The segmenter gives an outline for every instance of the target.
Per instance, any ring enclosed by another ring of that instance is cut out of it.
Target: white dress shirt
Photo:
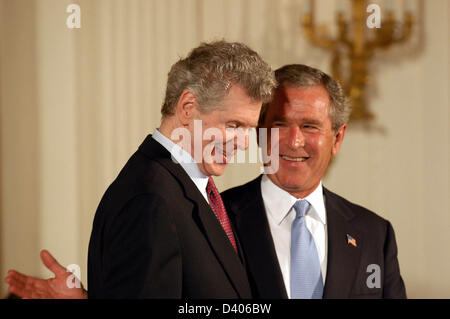
[[[293,206],[298,199],[276,185],[264,174],[261,181],[261,190],[265,208],[267,213],[267,217],[277,256],[288,296],[290,299],[290,263],[291,227],[296,214]],[[326,212],[323,194],[322,181],[319,185],[309,196],[302,198],[308,201],[310,205],[305,217],[306,226],[313,236],[318,253],[323,281],[325,284],[327,265],[327,239]]]
[[[206,189],[209,177],[203,173],[200,169],[198,165],[190,154],[161,133],[158,129],[155,129],[155,133],[151,136],[166,149],[171,153],[172,160],[176,163],[179,163],[197,187],[205,199],[209,205]]]

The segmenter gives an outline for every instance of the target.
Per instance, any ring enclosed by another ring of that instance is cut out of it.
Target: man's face
[[[196,109],[195,120],[202,120],[202,134],[203,138],[209,133],[220,132],[222,139],[212,135],[212,134],[202,141],[202,161],[198,165],[201,171],[207,175],[219,176],[223,174],[227,164],[232,158],[238,148],[245,150],[248,148],[248,129],[257,126],[257,124],[262,103],[253,101],[241,87],[233,85],[230,89],[228,94],[222,102],[223,108],[206,113],[202,113]],[[237,136],[239,131],[244,140],[238,141]],[[195,152],[194,145],[192,141],[191,155]],[[194,131],[191,124],[190,131]]]
[[[277,89],[273,100],[270,104],[262,127],[279,129],[279,168],[276,173],[268,175],[272,182],[296,197],[302,198],[310,194],[319,184],[328,166],[331,156],[338,154],[347,126],[343,125],[334,133],[329,115],[330,100],[327,92],[323,86],[314,86],[312,87],[284,88]],[[269,144],[271,138],[267,138]]]

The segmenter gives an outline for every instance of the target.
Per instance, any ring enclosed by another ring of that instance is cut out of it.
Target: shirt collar
[[[173,161],[181,165],[186,172],[205,198],[207,201],[206,189],[209,177],[202,172],[193,158],[190,154],[178,145],[165,136],[156,128],[152,136],[152,137],[165,148],[170,152]]]
[[[278,225],[282,222],[289,213],[298,199],[276,185],[264,174],[261,180],[261,188],[264,204],[269,214],[271,214]],[[326,223],[326,212],[323,193],[322,180],[314,191],[303,199],[307,200],[313,208],[306,213],[311,217],[316,219],[325,225]]]

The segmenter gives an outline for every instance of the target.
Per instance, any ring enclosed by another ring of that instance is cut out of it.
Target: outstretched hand
[[[47,250],[42,250],[40,256],[45,266],[54,273],[55,277],[47,279],[40,279],[26,275],[14,270],[9,270],[5,280],[9,285],[9,292],[22,298],[29,299],[83,299],[87,298],[87,294],[80,282],[80,288],[75,287],[70,288],[67,283],[68,278],[73,274],[65,270],[67,269],[60,265],[54,257]]]

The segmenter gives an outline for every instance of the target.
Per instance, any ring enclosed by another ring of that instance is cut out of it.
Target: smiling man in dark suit
[[[279,87],[275,90],[274,98],[261,113],[259,123],[260,128],[278,128],[279,168],[275,173],[263,175],[245,185],[230,189],[222,194],[228,211],[235,223],[245,255],[254,296],[258,298],[406,298],[404,283],[400,275],[394,231],[389,222],[366,209],[350,202],[322,186],[322,180],[331,158],[339,152],[346,131],[349,112],[349,107],[341,86],[333,79],[319,70],[303,65],[287,65],[277,70],[275,74]],[[270,143],[266,151],[270,151]]]
[[[248,134],[243,143],[238,145],[238,129],[247,133],[250,127],[256,127],[262,103],[270,100],[275,83],[273,72],[257,53],[241,43],[217,42],[201,44],[187,56],[173,65],[168,75],[166,95],[162,108],[162,121],[159,129],[145,139],[104,194],[96,212],[90,240],[88,258],[88,298],[251,298],[251,291],[242,258],[243,254],[238,238],[230,222],[219,193],[211,177],[221,175],[238,147],[244,149],[248,147]],[[11,284],[10,291],[24,297],[64,297],[83,298],[82,289],[69,290],[64,285],[68,276],[47,252],[42,252],[43,261],[55,273],[56,278],[45,281],[25,276],[15,271],[10,272],[6,282]]]
[[[236,145],[234,131],[238,128],[246,130],[257,125],[262,103],[270,100],[275,81],[270,67],[252,50],[243,44],[219,41],[203,44],[173,65],[168,75],[166,95],[162,110],[162,123],[153,135],[147,137],[105,193],[96,212],[89,246],[88,267],[89,298],[250,298],[251,294],[245,269],[241,259],[242,251],[218,192],[211,177],[223,174],[227,164],[238,146],[244,149],[249,145]]]

